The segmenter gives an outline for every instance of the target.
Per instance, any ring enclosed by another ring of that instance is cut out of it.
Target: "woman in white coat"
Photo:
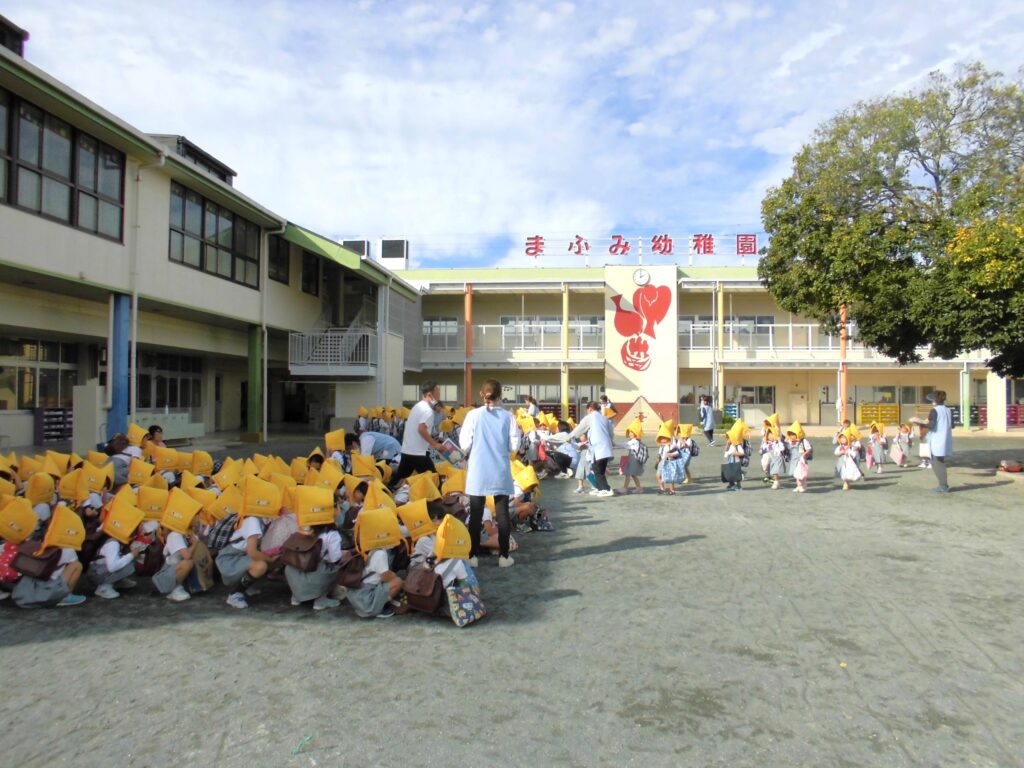
[[[509,454],[517,448],[512,414],[502,408],[501,399],[502,386],[497,380],[489,379],[484,382],[480,395],[486,405],[468,412],[459,434],[460,446],[468,455],[468,467],[466,479],[466,492],[470,500],[469,532],[471,541],[470,564],[476,567],[482,528],[483,512],[487,495],[494,497],[495,517],[498,527],[499,553],[499,567],[509,567],[515,563],[509,555],[511,523],[509,515],[509,502],[514,489]]]
[[[932,468],[938,482],[935,492],[945,493],[949,492],[946,462],[946,458],[952,454],[952,411],[945,405],[946,393],[940,390],[936,390],[931,395],[934,405],[933,409],[929,412],[927,440],[931,453]]]
[[[587,414],[580,422],[567,439],[574,440],[585,434],[587,435],[592,457],[592,467],[595,478],[596,488],[589,493],[596,496],[610,497],[614,495],[607,481],[606,474],[608,463],[613,454],[613,434],[614,426],[610,420],[604,416],[599,403],[592,401],[587,405]]]

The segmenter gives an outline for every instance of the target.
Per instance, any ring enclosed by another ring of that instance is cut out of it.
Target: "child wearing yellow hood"
[[[796,420],[787,431],[786,440],[790,461],[790,473],[797,483],[794,492],[801,493],[806,492],[809,473],[809,462],[813,457],[813,447],[807,438],[800,422]]]
[[[742,468],[749,465],[750,448],[749,439],[750,430],[742,420],[737,418],[726,434],[726,448],[724,454],[724,465],[737,465],[740,470],[723,468],[723,481],[728,483],[727,490],[734,491],[742,490],[741,484],[743,479]]]

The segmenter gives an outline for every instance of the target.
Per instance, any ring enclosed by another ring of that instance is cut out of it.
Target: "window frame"
[[[0,89],[0,95],[4,99],[7,112],[6,123],[7,147],[0,146],[0,161],[6,163],[6,179],[1,180],[2,190],[0,203],[118,244],[124,244],[125,180],[128,159],[124,153],[31,102],[21,98],[5,89]],[[46,167],[46,139],[48,129],[55,124],[67,130],[68,148],[68,167],[66,175]],[[22,132],[21,113],[23,106],[41,115],[36,159],[22,159],[19,150]],[[47,182],[58,184],[67,189],[67,218],[46,212],[44,191]],[[102,160],[106,156],[116,157],[118,177],[118,196],[114,197],[100,191],[98,182]],[[93,188],[85,187],[80,176],[79,158],[83,141],[92,142],[96,148],[96,162],[93,172]],[[36,198],[39,204],[22,204],[18,199],[28,174],[34,174],[38,179],[39,188]],[[117,236],[101,231],[100,223],[104,204],[117,210]],[[83,194],[95,200],[95,227],[82,224],[80,198]]]
[[[176,181],[171,181],[169,206],[168,261],[256,291],[260,291],[260,229],[258,225]],[[198,233],[189,228],[189,203],[198,204]],[[198,249],[198,263],[192,263],[187,256],[191,251],[188,246],[191,241]],[[175,198],[181,198],[180,217],[175,221]],[[252,268],[256,283],[248,282],[246,278]],[[225,243],[224,232],[229,232],[230,244]],[[175,257],[176,251],[180,251],[180,258]],[[224,272],[225,264],[230,274]],[[176,242],[180,242],[180,248],[176,248]]]
[[[302,254],[302,271],[300,281],[300,286],[302,291],[307,294],[318,298],[320,294],[320,286],[322,273],[321,258],[316,254],[307,250],[303,249]],[[316,265],[316,273],[312,284],[313,290],[309,289],[310,285],[307,278],[307,264],[311,263]]]
[[[268,278],[285,285],[290,286],[290,272],[291,252],[290,243],[279,235],[271,235],[268,239]],[[283,266],[283,278],[281,274],[281,266]]]

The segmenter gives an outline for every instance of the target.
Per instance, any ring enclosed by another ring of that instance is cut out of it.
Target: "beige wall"
[[[675,327],[677,290],[675,281],[677,272],[674,265],[648,267],[651,282],[643,289],[634,284],[635,267],[615,266],[606,268],[607,292],[605,307],[605,375],[607,392],[611,401],[632,404],[638,396],[643,396],[652,404],[677,402],[678,349]],[[668,303],[663,316],[656,324],[641,318],[637,327],[640,332],[625,336],[616,326],[616,307],[613,301],[614,296],[621,296],[621,309],[633,319],[638,308],[633,303],[642,291],[653,295],[656,288],[669,288],[665,295]]]

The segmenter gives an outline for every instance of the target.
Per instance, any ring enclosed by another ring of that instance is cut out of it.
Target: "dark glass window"
[[[314,296],[319,296],[320,259],[317,255],[307,251],[303,251],[302,262],[302,267],[301,290]]]
[[[289,285],[290,274],[290,244],[280,236],[272,235],[269,239],[269,250],[268,273],[269,278]]]
[[[120,241],[123,231],[123,183],[125,160],[122,153],[75,129],[69,124],[28,103],[16,99],[0,90],[0,202],[12,202],[22,208],[103,236]]]
[[[172,183],[170,199],[169,259],[256,289],[259,285],[259,227],[176,183]]]

